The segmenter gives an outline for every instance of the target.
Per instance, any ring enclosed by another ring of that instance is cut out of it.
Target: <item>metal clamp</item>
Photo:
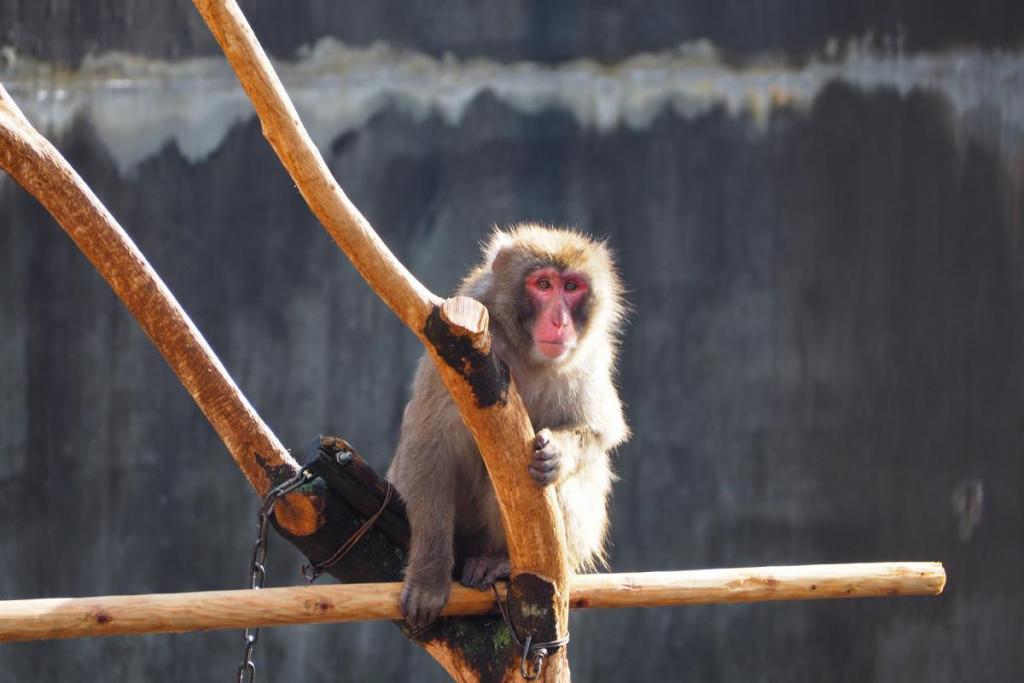
[[[528,634],[524,640],[520,640],[513,625],[507,608],[498,594],[496,585],[492,584],[492,588],[501,616],[509,629],[516,644],[522,648],[520,667],[520,673],[523,679],[530,681],[538,680],[541,675],[546,657],[552,652],[568,644],[570,640],[568,632],[563,638],[547,642],[533,643],[533,634]]]

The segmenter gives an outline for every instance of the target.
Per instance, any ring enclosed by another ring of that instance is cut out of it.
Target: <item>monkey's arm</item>
[[[591,463],[600,460],[608,451],[622,443],[629,437],[629,431],[624,419],[621,402],[610,381],[596,387],[592,394],[594,398],[583,405],[576,424],[538,430],[534,443],[535,451],[529,467],[530,474],[537,483],[544,486],[563,481]]]

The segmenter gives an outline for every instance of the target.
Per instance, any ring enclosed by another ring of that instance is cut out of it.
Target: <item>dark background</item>
[[[861,37],[869,32],[886,33],[906,32],[918,49],[936,49],[967,44],[989,47],[1017,47],[1024,28],[1024,7],[1016,0],[829,0],[723,0],[716,2],[689,0],[562,0],[553,3],[546,0],[378,0],[362,3],[351,0],[302,0],[298,2],[238,1],[264,46],[276,56],[287,57],[302,45],[329,34],[356,46],[384,40],[439,55],[449,51],[457,55],[550,61],[587,56],[602,60],[620,59],[641,51],[671,48],[683,41],[706,38],[740,58],[774,50],[796,55],[817,49],[829,38]],[[0,42],[30,54],[43,54],[60,63],[75,64],[85,53],[117,49],[150,56],[169,57],[217,53],[217,47],[191,2],[176,0],[155,3],[150,0],[4,0],[0,5]]]
[[[407,266],[433,291],[449,292],[472,261],[489,224],[531,220],[576,225],[611,238],[634,306],[621,364],[621,383],[635,437],[618,452],[611,567],[617,571],[888,560],[942,560],[951,578],[942,597],[577,612],[573,616],[571,662],[579,681],[1015,681],[1024,676],[1024,591],[1021,587],[1024,457],[1024,158],[1020,154],[1024,114],[1007,91],[994,90],[968,136],[943,88],[865,89],[839,79],[819,92],[808,109],[775,107],[764,125],[718,108],[688,118],[667,109],[647,126],[596,132],[558,108],[525,114],[487,92],[474,98],[457,127],[434,115],[416,119],[388,105],[323,151],[343,187]],[[0,181],[0,598],[243,588],[258,503],[212,430],[117,299],[49,216],[12,181]],[[369,291],[314,221],[252,121],[233,127],[209,158],[190,164],[172,143],[124,173],[82,113],[55,141],[152,261],[257,409],[286,444],[298,450],[317,432],[342,434],[383,472],[395,440],[418,343]],[[282,59],[327,34],[357,46],[383,40],[430,54],[548,62],[581,57],[612,61],[706,37],[736,66],[770,53],[791,64],[808,60],[829,41],[897,34],[910,55],[942,55],[953,49],[985,48],[996,68],[1019,58],[1024,6],[1015,1],[858,2],[354,2],[250,0],[241,4],[269,49]],[[86,53],[121,50],[158,59],[216,52],[189,2],[0,0],[0,46],[73,70]],[[0,681],[230,679],[241,653],[240,633],[230,632],[1,645]],[[262,680],[443,681],[441,669],[386,623],[265,630],[256,653]],[[274,539],[269,585],[297,583],[298,555]]]

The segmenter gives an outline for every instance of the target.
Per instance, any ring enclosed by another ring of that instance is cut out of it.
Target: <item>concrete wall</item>
[[[951,582],[944,597],[581,612],[572,621],[574,674],[580,681],[1010,681],[1024,675],[1022,588],[1024,311],[1024,53],[1017,50],[1024,26],[1019,3],[940,2],[719,4],[507,3],[244,3],[342,186],[405,263],[434,291],[449,291],[472,261],[489,224],[531,220],[578,225],[609,238],[618,252],[634,308],[622,358],[622,386],[635,436],[616,458],[612,567],[621,570],[915,559],[945,561]],[[285,443],[298,450],[317,432],[341,434],[383,470],[394,444],[418,344],[368,290],[310,215],[271,152],[189,3],[0,1],[0,81],[56,143],[131,234],[195,320],[243,390]],[[244,585],[257,503],[221,444],[137,326],[59,227],[13,181],[3,179],[0,196],[0,598],[239,588]],[[0,645],[0,681],[110,680],[199,681],[231,676],[241,653],[239,633],[222,633]],[[256,650],[261,680],[443,681],[441,670],[386,623],[268,630]],[[280,541],[272,543],[269,585],[297,583],[299,557]]]
[[[859,39],[868,34],[908,39],[916,49],[932,50],[971,44],[987,47],[1016,47],[1023,33],[1024,9],[1017,0],[987,0],[981,4],[957,0],[877,0],[817,2],[810,0],[759,0],[743,2],[698,2],[694,0],[650,0],[646,2],[623,2],[616,0],[486,0],[374,0],[304,0],[300,2],[238,1],[265,46],[279,57],[290,56],[301,46],[329,35],[358,46],[384,40],[436,54],[555,61],[588,56],[604,60],[621,60],[639,52],[672,48],[680,43],[705,38],[741,57],[772,51],[796,55],[819,50],[829,39]],[[195,53],[214,54],[217,49],[196,11],[188,0],[167,0],[157,3],[146,0],[4,0],[0,5],[0,42],[32,55],[42,55],[65,64],[76,64],[89,52],[114,49],[155,57],[179,57]]]

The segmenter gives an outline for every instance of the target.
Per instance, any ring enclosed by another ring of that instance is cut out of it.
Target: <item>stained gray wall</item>
[[[960,0],[874,0],[817,2],[813,0],[755,0],[724,2],[665,0],[622,2],[618,0],[506,0],[379,0],[369,3],[352,0],[304,0],[300,2],[238,1],[265,47],[282,58],[327,34],[360,46],[382,39],[433,53],[549,61],[587,56],[612,61],[643,51],[672,48],[682,42],[707,38],[741,58],[778,50],[793,56],[818,49],[829,39],[859,38],[869,33],[909,39],[916,48],[933,50],[968,44],[990,47],[1017,47],[1023,31],[1024,9],[1017,0],[985,0],[979,4]],[[216,52],[216,46],[189,0],[85,0],[4,0],[0,5],[0,42],[32,55],[44,55],[70,66],[89,53],[111,48],[162,58]]]
[[[768,108],[732,107],[727,96],[758,94],[759,72],[695,107],[666,96],[649,117],[594,126],[574,107],[480,89],[452,119],[443,108],[411,108],[399,88],[327,137],[322,151],[342,185],[402,260],[434,291],[449,291],[472,260],[489,224],[531,220],[577,225],[611,238],[635,308],[623,348],[621,382],[635,439],[618,453],[611,567],[619,571],[878,560],[942,560],[951,579],[944,597],[583,612],[573,614],[572,664],[580,681],[1012,681],[1024,675],[1022,567],[1024,384],[1024,115],[1020,4],[933,3],[758,3],[751,23],[749,7],[666,3],[645,9],[602,3],[485,3],[415,3],[407,13],[348,3],[290,3],[286,22],[281,3],[246,1],[261,36],[282,58],[326,34],[362,46],[381,38],[425,53],[491,57],[496,80],[515,59],[622,58],[706,36],[722,50],[709,73],[718,81],[737,77],[731,65],[764,53],[814,56],[831,39],[861,38],[870,27],[887,32],[866,42],[880,57],[821,72],[779,62]],[[418,343],[373,296],[311,217],[249,117],[207,110],[200,126],[171,134],[159,97],[202,87],[184,77],[139,87],[130,107],[102,109],[103,86],[24,74],[24,63],[77,65],[83,55],[124,48],[153,59],[213,53],[189,3],[0,2],[4,81],[119,219],[183,303],[250,400],[287,445],[300,449],[316,432],[343,434],[382,470],[392,451]],[[47,214],[13,182],[0,180],[0,598],[239,588],[244,584],[257,503],[209,426],[116,298]],[[238,632],[218,633],[0,645],[0,681],[111,680],[200,681],[230,677],[241,653]],[[267,630],[256,650],[262,680],[443,681],[440,668],[385,623]],[[280,541],[271,544],[270,585],[297,583],[299,557]],[[138,153],[139,120],[145,138],[166,134],[156,149]],[[189,147],[202,131],[223,125],[198,153]],[[798,78],[826,73],[809,93]]]

